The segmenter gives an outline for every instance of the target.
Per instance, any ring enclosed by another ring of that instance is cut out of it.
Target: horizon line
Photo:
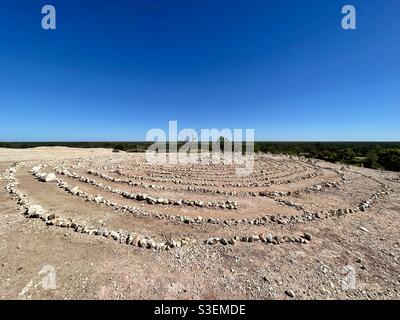
[[[0,141],[0,144],[15,143],[19,144],[22,143],[26,143],[30,144],[35,143],[47,143],[51,144],[58,143],[154,143],[158,141],[131,140],[53,140],[55,141],[50,140],[46,141]],[[369,143],[367,142],[376,143],[400,143],[400,140],[254,140],[254,143],[316,143],[324,142],[341,143]],[[167,140],[158,142],[176,142],[181,143],[192,142],[190,141],[173,141]],[[200,141],[193,141],[196,142],[217,142],[215,141]],[[245,140],[237,141],[238,142],[246,142]],[[236,142],[233,140],[229,142]]]

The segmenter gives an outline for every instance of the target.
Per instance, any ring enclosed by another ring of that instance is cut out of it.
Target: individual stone
[[[260,237],[258,235],[254,235],[250,237],[251,241],[248,242],[255,242],[260,240]]]
[[[66,228],[67,226],[67,222],[61,219],[60,219],[57,224],[58,226],[62,228]],[[88,231],[87,233],[89,233]]]
[[[78,194],[80,190],[78,190],[80,189],[76,186],[74,187],[70,190],[71,194],[76,195]]]
[[[228,240],[228,243],[231,245],[235,245],[237,241],[235,238],[232,238]]]
[[[52,182],[56,180],[57,178],[55,174],[54,173],[50,173],[48,174],[47,174],[45,178],[45,182]]]
[[[134,235],[130,234],[126,239],[126,244],[130,245],[132,242],[134,238]]]
[[[169,248],[174,248],[175,246],[175,244],[173,240],[167,240],[165,243],[165,245]]]
[[[285,292],[289,297],[294,298],[295,296],[294,292],[291,290],[286,290]]]
[[[360,226],[359,229],[363,231],[368,233],[370,231],[364,227]]]
[[[38,173],[40,171],[41,167],[40,165],[38,166],[33,167],[30,171],[32,173]],[[13,167],[12,169],[14,169]]]
[[[224,238],[221,238],[220,241],[220,243],[224,245],[228,245],[228,240]]]
[[[139,236],[134,236],[130,244],[133,246],[138,246],[138,244],[140,240]]]
[[[176,241],[176,244],[175,244],[177,248],[183,247],[182,246],[183,244],[181,240]]]
[[[221,240],[218,238],[210,238],[206,240],[206,244],[211,245],[213,245],[219,242]]]
[[[32,205],[27,209],[27,213],[28,217],[33,218],[38,218],[42,215],[46,213],[45,209],[44,209],[39,205]]]
[[[138,246],[144,248],[148,247],[147,246],[147,244],[146,240],[142,239],[140,239],[138,243]]]
[[[156,245],[154,241],[148,241],[147,246],[148,249],[154,249]]]
[[[37,177],[39,181],[44,182],[51,182],[56,180],[56,175],[53,173],[45,174],[47,173],[39,173],[35,176]]]
[[[312,235],[309,233],[304,233],[304,238],[309,241],[313,240],[312,239]]]
[[[117,241],[120,240],[120,236],[117,232],[113,231],[110,233],[111,238],[112,238]]]

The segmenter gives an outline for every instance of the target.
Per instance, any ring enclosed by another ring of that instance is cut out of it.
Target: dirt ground
[[[233,165],[148,165],[143,154],[112,153],[109,149],[83,149],[43,147],[21,150],[0,148],[0,299],[400,299],[400,174],[396,173],[332,164],[321,161],[270,155],[256,156],[254,173],[248,177],[236,177]],[[117,242],[111,236],[96,236],[27,216],[26,208],[8,191],[13,177],[16,183],[13,187],[27,197],[30,205],[37,205],[63,219],[96,229],[104,228],[119,231]],[[147,236],[148,247],[127,244],[124,237],[128,232]],[[39,165],[41,174],[55,173],[57,181],[41,182],[30,169]],[[124,196],[116,191],[149,196],[167,203],[154,203]],[[74,194],[61,186],[62,182],[78,189],[82,193]],[[98,203],[91,198],[98,197],[107,201]],[[221,203],[235,203],[238,207],[233,208]],[[274,241],[266,241],[266,235],[273,235]],[[150,239],[160,246],[152,248]],[[231,244],[223,242],[236,238]],[[132,207],[130,212],[122,207]]]

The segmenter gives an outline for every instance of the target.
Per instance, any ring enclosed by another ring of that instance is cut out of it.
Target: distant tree
[[[114,146],[114,150],[122,151],[126,150],[126,147],[122,144],[118,144]]]
[[[363,163],[364,166],[370,168],[377,168],[379,167],[378,162],[378,156],[374,150],[373,150],[368,153],[366,158],[364,162]]]
[[[259,145],[261,144],[255,143],[254,146],[254,152],[257,153],[261,152],[262,150],[261,146]]]
[[[326,150],[321,152],[316,155],[316,158],[327,161],[332,162],[337,162],[338,160],[338,156],[336,152],[334,152]]]
[[[386,149],[379,153],[377,162],[383,167],[388,170],[395,171],[400,171],[400,149]]]
[[[350,162],[356,155],[356,153],[352,150],[354,149],[347,147],[349,148],[341,149],[339,152],[341,160],[346,162]]]

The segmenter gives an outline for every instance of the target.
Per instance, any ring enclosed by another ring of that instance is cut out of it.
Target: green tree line
[[[337,162],[377,169],[382,169],[394,171],[400,171],[400,142],[265,142],[263,141],[254,143],[254,152],[268,152],[274,154],[285,154],[319,159],[331,162]],[[117,152],[121,151],[132,152],[145,152],[152,142],[0,142],[0,147],[7,148],[31,148],[43,146],[57,146],[81,148],[110,148]],[[212,150],[212,143],[205,142],[201,142],[204,148],[204,143],[209,145],[209,150]],[[219,142],[221,150],[223,150],[223,138]],[[179,149],[185,142],[178,142]],[[246,150],[244,142],[241,149]],[[191,142],[197,143],[200,150],[200,142]],[[167,151],[169,149],[167,143]]]

